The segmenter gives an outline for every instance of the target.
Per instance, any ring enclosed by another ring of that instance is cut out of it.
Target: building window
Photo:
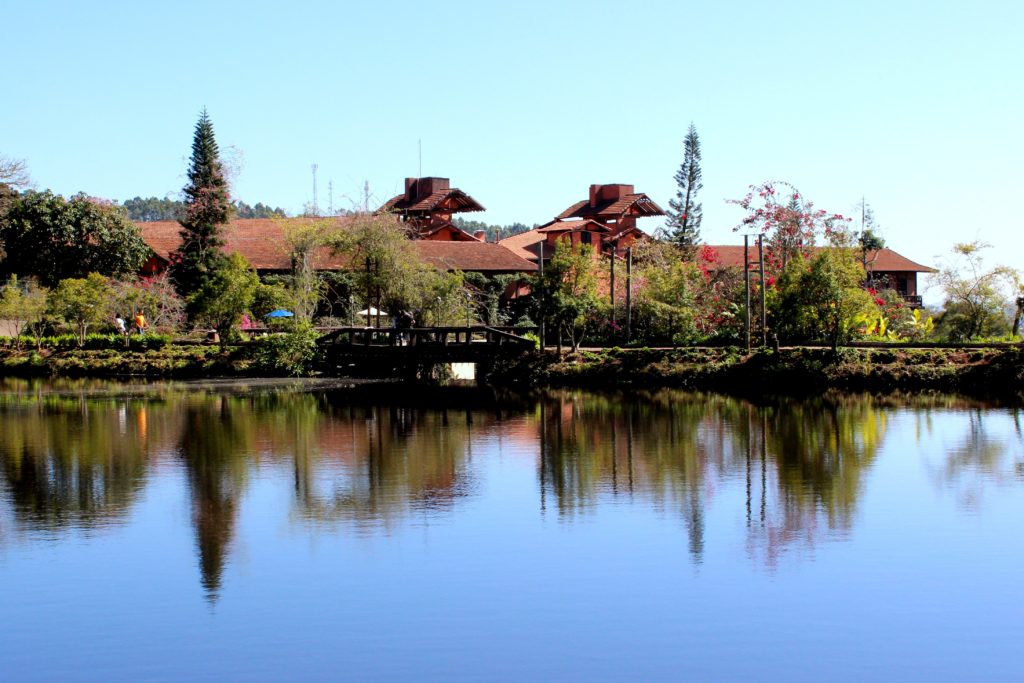
[[[585,231],[580,233],[580,240],[582,244],[588,245],[592,244],[592,236],[590,232]]]

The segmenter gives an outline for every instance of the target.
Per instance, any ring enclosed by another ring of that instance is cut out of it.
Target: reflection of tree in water
[[[447,509],[470,492],[472,485],[468,470],[474,422],[486,419],[485,415],[468,410],[429,410],[400,407],[367,407],[345,406],[335,410],[325,441],[326,452],[307,451],[302,457],[296,457],[296,487],[300,515],[304,520],[320,524],[343,522],[369,527],[389,526],[398,519],[415,512],[434,512]]]
[[[765,561],[772,564],[786,547],[797,542],[812,544],[822,530],[848,530],[865,472],[872,462],[885,432],[886,416],[866,398],[774,402],[764,408],[730,397],[665,391],[647,395],[607,396],[567,392],[550,393],[543,401],[541,411],[542,453],[540,471],[542,506],[553,495],[560,515],[568,518],[591,510],[603,496],[625,496],[645,498],[659,508],[676,510],[686,526],[690,553],[700,563],[704,547],[705,507],[724,479],[742,476],[745,482],[745,509],[751,553],[764,552]]]
[[[781,400],[763,409],[746,424],[743,441],[748,489],[748,548],[753,556],[762,555],[766,564],[773,566],[785,550],[796,544],[811,548],[823,533],[847,533],[852,527],[856,505],[863,488],[864,476],[875,460],[887,427],[887,412],[879,408],[869,396],[832,397],[797,400]],[[760,466],[760,510],[755,524],[750,522],[750,463]]]
[[[122,399],[88,400],[83,397],[48,396],[43,398],[7,396],[0,407],[3,423],[0,432],[0,457],[4,484],[9,491],[15,520],[19,526],[35,531],[58,531],[72,527],[89,529],[109,525],[124,517],[143,484],[147,466],[144,440],[139,436],[145,432],[145,420],[139,421],[139,415],[146,412],[145,404]]]
[[[954,491],[961,505],[969,509],[974,509],[980,505],[986,485],[994,483],[998,485],[1024,481],[1024,435],[1021,424],[1021,412],[1018,407],[1009,412],[1013,427],[1008,431],[1003,424],[1007,417],[1005,410],[997,412],[977,408],[967,413],[968,421],[967,429],[959,442],[951,448],[943,449],[941,458],[928,463],[931,477],[938,487]]]
[[[250,399],[215,396],[188,402],[185,406],[180,445],[180,452],[188,477],[192,498],[193,514],[203,586],[211,600],[216,600],[221,584],[223,570],[235,527],[238,504],[246,482],[255,427]]]
[[[737,400],[720,396],[683,394],[678,392],[606,396],[558,391],[542,398],[541,411],[542,456],[539,473],[543,506],[552,494],[559,514],[566,518],[591,511],[603,495],[646,498],[660,508],[676,509],[686,525],[691,555],[700,563],[704,547],[704,499],[714,493],[715,473],[726,470],[723,443],[728,434],[724,422],[740,405]]]

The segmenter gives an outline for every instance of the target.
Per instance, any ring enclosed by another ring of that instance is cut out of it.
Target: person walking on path
[[[135,328],[138,330],[140,336],[144,337],[147,327],[147,323],[144,315],[142,311],[138,311],[135,316],[134,319]]]

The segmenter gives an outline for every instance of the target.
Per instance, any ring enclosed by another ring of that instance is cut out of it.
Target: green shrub
[[[251,357],[256,367],[265,372],[295,376],[303,376],[311,374],[318,354],[317,342],[319,335],[309,323],[299,323],[293,331],[282,334],[276,334],[261,338],[252,344]]]

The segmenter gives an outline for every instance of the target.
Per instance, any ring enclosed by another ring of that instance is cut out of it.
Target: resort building
[[[377,210],[377,214],[390,213],[395,215],[409,227],[420,239],[438,241],[483,241],[482,235],[471,235],[452,224],[452,216],[456,213],[484,211],[484,207],[469,195],[458,188],[450,188],[450,179],[437,177],[405,178],[405,192],[387,201]]]
[[[665,215],[664,211],[645,194],[635,192],[632,184],[591,184],[588,198],[573,204],[548,223],[526,232],[503,239],[499,243],[511,249],[516,255],[533,262],[550,258],[559,239],[569,239],[573,245],[580,244],[592,245],[598,254],[622,253],[638,239],[648,238],[646,234],[637,227],[637,218]]]
[[[889,248],[885,248],[867,253],[868,279],[879,287],[891,288],[903,296],[911,306],[919,307],[923,305],[918,284],[918,274],[926,274],[938,272],[933,268],[917,263]],[[736,268],[742,270],[744,262],[744,246],[728,245],[709,245],[716,266],[722,268]],[[750,251],[751,259],[756,259],[757,251],[755,246]],[[823,249],[818,246],[815,250]]]

